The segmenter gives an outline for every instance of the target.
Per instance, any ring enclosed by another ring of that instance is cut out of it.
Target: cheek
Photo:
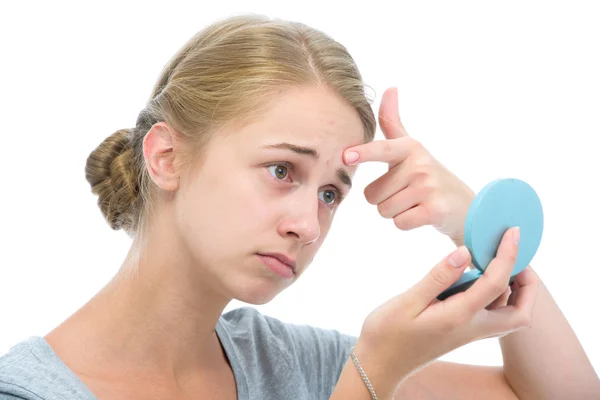
[[[316,242],[313,243],[304,247],[304,251],[307,255],[308,259],[309,257],[312,262],[312,259],[320,248],[328,235],[332,220],[332,215],[330,210],[325,210],[318,212],[320,213],[319,218],[320,235]]]
[[[255,231],[257,226],[262,226],[274,217],[272,210],[267,201],[269,197],[267,193],[263,193],[259,183],[250,177],[240,174],[234,179],[220,179],[216,178],[207,179],[197,184],[187,192],[182,200],[182,211],[189,216],[190,223],[198,227],[198,234],[202,234],[211,242],[217,242],[230,241],[236,237],[244,237]]]
[[[324,205],[320,205],[319,216],[319,220],[320,224],[321,232],[320,238],[324,238],[328,233],[333,222],[334,216],[335,218],[336,209],[332,209]]]
[[[235,218],[236,222],[240,223],[239,230],[256,233],[257,227],[263,227],[275,219],[275,205],[274,197],[269,194],[268,186],[263,184],[254,174],[249,174],[242,177],[237,181],[232,181],[231,186],[231,195],[226,203],[226,207]]]

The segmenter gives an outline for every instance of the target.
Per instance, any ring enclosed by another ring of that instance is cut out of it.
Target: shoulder
[[[243,347],[254,349],[259,348],[263,351],[277,353],[279,357],[285,359],[289,366],[294,365],[304,370],[314,371],[319,368],[341,371],[357,338],[334,329],[326,329],[303,324],[286,323],[276,318],[263,314],[253,307],[243,307],[231,311],[223,315],[221,320],[234,340]]]
[[[256,339],[269,339],[286,346],[292,346],[296,348],[313,345],[334,345],[343,347],[352,346],[355,342],[357,338],[351,335],[345,334],[337,330],[317,327],[305,324],[298,324],[288,323],[274,317],[263,314],[253,307],[241,307],[228,312],[222,315],[221,322],[225,324],[228,330],[235,335],[242,335],[246,337],[250,336]]]
[[[77,398],[85,399],[89,398],[85,388],[77,378],[58,358],[44,338],[36,336],[32,336],[16,344],[0,357],[0,399],[32,399],[37,400],[49,398]]]
[[[4,354],[0,358],[0,393],[4,396],[12,395],[27,398],[42,399],[31,391],[31,384],[43,375],[44,364],[43,360],[35,354],[34,348],[38,339],[35,337],[31,337],[20,342],[13,346]]]

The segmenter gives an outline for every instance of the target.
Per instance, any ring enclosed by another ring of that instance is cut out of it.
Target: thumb
[[[378,119],[380,127],[384,135],[388,139],[409,136],[401,122],[398,109],[398,92],[397,88],[393,87],[387,89],[382,96],[382,100],[380,105]]]
[[[434,301],[443,291],[447,289],[460,278],[466,267],[471,261],[471,256],[468,250],[465,246],[461,246],[435,266],[424,278],[403,294],[408,297],[404,300],[413,308],[410,312],[418,315]]]

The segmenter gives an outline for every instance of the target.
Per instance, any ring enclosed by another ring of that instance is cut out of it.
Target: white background
[[[550,290],[578,336],[598,372],[600,365],[598,294],[599,198],[598,136],[600,132],[600,15],[593,1],[533,2],[528,1],[350,2],[206,2],[194,1],[73,3],[39,1],[0,6],[0,106],[1,128],[0,353],[28,335],[44,335],[92,297],[116,272],[131,242],[123,232],[114,232],[106,225],[84,178],[84,165],[89,152],[115,130],[133,126],[162,67],[176,50],[199,29],[220,18],[245,11],[301,21],[326,32],[346,46],[358,64],[378,108],[382,92],[389,86],[399,87],[401,117],[408,131],[477,192],[492,179],[511,177],[527,180],[541,196],[546,219],[543,240],[532,265]],[[363,199],[362,188],[388,170],[386,164],[372,163],[359,167],[354,190],[337,215],[332,231],[310,269],[295,285],[260,310],[285,321],[318,325],[357,335],[365,315],[384,301],[406,290],[454,248],[451,242],[429,226],[408,232],[398,230]],[[442,359],[482,365],[502,365],[497,339],[487,339],[446,354]],[[242,305],[234,302],[227,309]]]

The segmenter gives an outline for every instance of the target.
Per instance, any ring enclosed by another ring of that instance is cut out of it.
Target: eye
[[[286,178],[288,175],[289,171],[289,166],[284,164],[276,164],[272,165],[267,167],[267,168],[275,178],[282,180]]]
[[[333,205],[341,203],[342,197],[339,191],[334,189],[327,189],[322,192],[320,193],[323,193],[322,199],[320,195],[319,197],[323,200],[322,201],[329,205]]]
[[[266,166],[267,169],[272,176],[278,181],[283,181],[287,179],[291,179],[289,175],[294,172],[294,168],[291,163],[283,162],[279,162],[279,163]],[[327,205],[332,207],[340,204],[344,197],[343,193],[335,187],[334,188],[326,189],[320,192],[318,196],[320,200],[324,202]]]

